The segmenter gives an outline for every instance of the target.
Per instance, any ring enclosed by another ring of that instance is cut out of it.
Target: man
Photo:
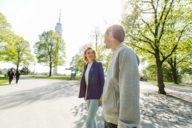
[[[14,76],[13,68],[12,67],[9,71],[8,69],[8,74],[7,72],[9,80],[9,83],[10,85],[12,81]]]
[[[15,74],[16,79],[16,83],[17,85],[20,78],[20,71],[17,70]]]
[[[106,48],[110,48],[111,49],[113,53],[109,63],[109,67],[108,68],[106,81],[104,87],[103,95],[102,97],[103,107],[103,111],[105,122],[105,128],[138,128],[139,126],[140,119],[139,100],[139,84],[138,63],[138,59],[135,53],[129,48],[123,44],[124,39],[125,37],[125,33],[123,29],[120,25],[113,25],[106,30],[105,36],[105,40]]]

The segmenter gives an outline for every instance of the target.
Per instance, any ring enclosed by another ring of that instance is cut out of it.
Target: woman
[[[86,122],[86,127],[89,128],[96,128],[96,123],[95,118],[98,107],[100,103],[100,98],[102,94],[103,90],[104,80],[104,73],[103,69],[102,64],[96,61],[96,52],[91,48],[87,48],[84,53],[84,60],[85,60],[87,64],[84,66],[84,70],[83,75],[81,79],[80,86],[79,98],[85,98],[86,102],[87,100],[88,110],[88,114]]]

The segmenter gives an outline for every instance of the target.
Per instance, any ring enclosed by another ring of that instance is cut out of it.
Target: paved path
[[[26,79],[19,81],[20,83],[16,85],[16,84],[0,86],[0,128],[83,128],[83,125],[86,119],[86,104],[83,99],[77,99],[78,92],[78,88],[79,82],[77,81],[47,80],[49,79]],[[191,88],[178,88],[170,87],[167,91],[169,95],[168,96],[160,95],[156,93],[157,88],[154,86],[147,83],[141,82],[141,110],[142,128],[188,128],[192,127],[192,103],[190,99],[192,97]],[[97,120],[98,128],[103,128],[103,118],[101,113],[102,109],[100,108],[98,112]]]
[[[6,86],[0,86],[0,127],[3,128],[71,128],[75,127],[75,121],[77,120],[73,113],[73,107],[79,105],[83,102],[77,98],[77,94],[78,90],[77,86],[78,82],[72,82],[57,80],[36,80],[30,79],[32,80],[21,80],[18,85],[14,84]]]
[[[157,87],[153,85],[148,84],[150,83],[141,82],[141,112],[142,126],[145,128],[192,128],[192,88],[186,87],[176,87],[174,86],[166,87],[167,96],[163,95],[157,94]]]

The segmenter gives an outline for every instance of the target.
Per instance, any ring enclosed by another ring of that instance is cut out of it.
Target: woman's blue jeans
[[[92,100],[91,98],[91,100],[87,100],[88,109],[88,113],[86,123],[86,128],[96,128],[96,119],[95,119],[98,108],[98,100],[96,99]]]

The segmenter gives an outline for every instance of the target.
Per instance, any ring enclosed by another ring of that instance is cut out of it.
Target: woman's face
[[[94,51],[92,49],[88,49],[86,52],[86,56],[89,62],[94,60]]]

